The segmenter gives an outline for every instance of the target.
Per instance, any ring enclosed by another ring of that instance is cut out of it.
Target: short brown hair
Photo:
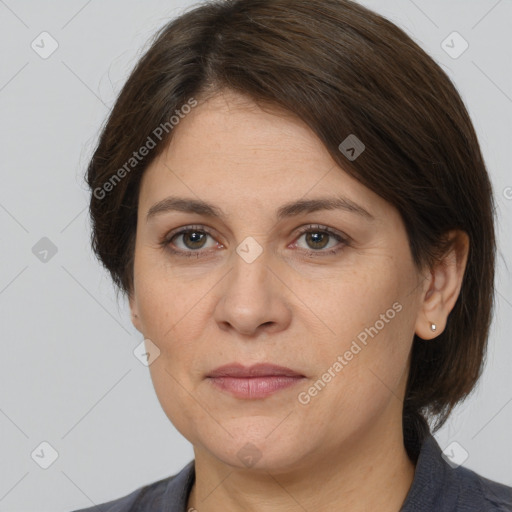
[[[120,290],[129,296],[133,289],[133,265],[139,185],[145,169],[170,141],[173,129],[167,129],[147,156],[126,167],[135,150],[145,144],[158,126],[168,125],[171,116],[192,98],[228,89],[247,95],[255,101],[286,109],[305,121],[344,170],[398,209],[407,230],[412,256],[417,267],[431,266],[447,248],[444,236],[451,229],[461,229],[469,235],[470,250],[462,287],[444,332],[428,343],[415,336],[404,406],[404,433],[426,433],[426,419],[436,419],[434,431],[442,426],[455,405],[469,395],[481,373],[493,307],[495,259],[494,202],[491,185],[471,120],[460,96],[447,75],[405,32],[388,20],[354,2],[347,0],[215,0],[196,6],[162,28],[129,77],[110,114],[88,168],[87,181],[91,191],[92,247]],[[365,144],[365,151],[354,161],[347,159],[337,147],[351,133]]]

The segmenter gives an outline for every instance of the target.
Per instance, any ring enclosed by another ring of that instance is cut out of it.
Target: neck
[[[195,509],[199,512],[221,512],[236,510],[267,512],[293,512],[306,510],[325,511],[340,510],[341,504],[345,512],[360,512],[368,510],[378,510],[382,512],[397,512],[401,507],[412,484],[415,467],[407,455],[403,441],[402,430],[395,425],[376,423],[372,428],[363,434],[358,432],[335,450],[330,447],[322,453],[318,451],[298,468],[284,472],[235,468],[225,464],[205,451],[195,448],[195,467],[196,479],[189,498],[187,510]]]

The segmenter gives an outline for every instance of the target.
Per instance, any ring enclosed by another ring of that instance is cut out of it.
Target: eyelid
[[[214,236],[213,234],[214,230],[204,225],[185,225],[187,226],[182,226],[171,231],[167,233],[162,237],[162,241],[167,240],[171,240],[175,236],[182,233],[192,231],[198,231],[206,233],[212,236]]]
[[[344,233],[324,225],[316,224],[309,224],[299,228],[297,233],[299,236],[307,232],[316,230],[320,232],[325,232],[346,242],[352,241],[350,237]]]
[[[196,255],[198,257],[210,252],[213,248],[186,251],[181,249],[173,249],[170,247],[172,239],[186,233],[195,231],[203,233],[215,239],[216,235],[214,233],[215,230],[203,225],[187,225],[175,229],[163,235],[158,244],[164,248],[165,248],[173,254],[180,256],[187,256]],[[217,242],[222,248],[223,246],[222,242]]]

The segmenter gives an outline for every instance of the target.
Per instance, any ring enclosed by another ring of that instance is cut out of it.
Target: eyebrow
[[[361,206],[345,197],[323,197],[311,199],[302,199],[285,204],[278,209],[276,215],[277,219],[281,220],[306,213],[310,213],[323,210],[341,210],[356,214],[365,218],[370,221],[375,220],[374,216]],[[147,213],[146,222],[157,215],[172,211],[176,211],[201,215],[214,218],[226,219],[227,215],[218,207],[210,203],[200,200],[170,196],[158,202],[151,207]]]

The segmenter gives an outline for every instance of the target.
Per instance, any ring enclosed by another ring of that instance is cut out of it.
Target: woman
[[[204,3],[165,26],[134,70],[116,102],[88,168],[94,250],[129,301],[133,323],[143,336],[151,375],[159,401],[171,422],[193,444],[195,457],[179,474],[153,483],[94,510],[139,511],[335,510],[395,512],[512,510],[512,488],[486,479],[444,457],[431,432],[443,425],[455,405],[469,395],[481,373],[493,306],[495,247],[492,190],[471,120],[457,91],[440,67],[401,30],[380,16],[348,0],[236,0]]]

